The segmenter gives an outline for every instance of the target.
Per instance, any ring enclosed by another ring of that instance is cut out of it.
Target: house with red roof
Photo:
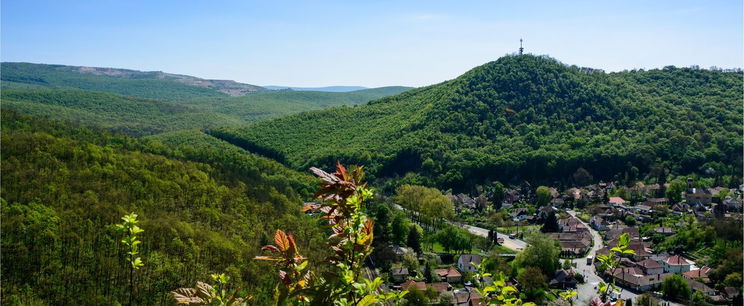
[[[442,281],[445,281],[449,283],[457,283],[461,282],[462,278],[462,274],[458,271],[452,267],[449,267],[445,269],[436,269],[434,272],[438,274]]]
[[[609,200],[609,204],[614,205],[624,205],[627,201],[623,199],[620,197],[610,197]]]
[[[702,267],[702,268],[685,272],[682,274],[685,278],[693,280],[699,280],[707,284],[711,282],[709,277],[708,274],[711,270],[711,268],[706,266]]]
[[[425,282],[417,282],[413,280],[409,280],[404,283],[400,285],[403,290],[408,290],[412,288],[415,288],[421,291],[425,291],[427,288],[427,286]]]
[[[661,264],[663,265],[665,271],[672,273],[680,274],[686,272],[690,271],[691,264],[681,256],[675,255],[666,258],[662,260]]]

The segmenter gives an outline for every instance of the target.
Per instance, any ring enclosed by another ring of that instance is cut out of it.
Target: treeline
[[[178,103],[200,109],[228,115],[241,120],[246,123],[251,123],[306,111],[316,110],[344,105],[349,106],[363,104],[371,100],[404,92],[410,87],[391,86],[346,92],[295,91],[294,90],[264,91],[240,97],[201,97],[182,101]]]
[[[348,163],[365,164],[374,178],[386,180],[392,178],[400,181],[389,188],[405,183],[458,189],[468,188],[487,181],[518,183],[523,181],[573,184],[573,173],[582,168],[596,180],[625,179],[629,181],[660,176],[657,172],[668,174],[702,173],[710,169],[717,175],[738,175],[742,164],[742,128],[740,114],[742,76],[741,72],[727,72],[668,67],[660,70],[586,74],[584,69],[566,65],[549,58],[525,55],[506,57],[473,69],[457,79],[371,102],[367,105],[353,108],[343,107],[300,114],[238,128],[225,128],[212,132],[216,136],[234,141],[258,152],[272,152],[292,168],[301,169],[311,165],[327,165],[338,159]]]
[[[174,103],[150,99],[138,98],[109,93],[77,90],[57,89],[17,89],[3,88],[1,96],[4,107],[35,116],[44,117],[104,128],[132,136],[143,136],[184,129],[212,128],[220,126],[239,125],[242,121],[227,115],[185,106]]]
[[[266,159],[237,149],[224,151],[228,144],[211,143],[193,135],[170,135],[167,140],[135,139],[27,116],[3,108],[2,113],[2,200],[2,304],[119,304],[128,300],[126,251],[120,242],[123,234],[114,228],[122,216],[131,212],[137,213],[144,233],[140,235],[140,252],[144,265],[135,275],[134,303],[139,304],[166,304],[172,302],[169,291],[208,279],[211,273],[225,273],[230,276],[234,285],[253,295],[255,303],[264,304],[271,299],[276,280],[268,265],[250,259],[260,254],[260,246],[269,243],[277,227],[292,232],[308,258],[319,260],[327,255],[320,242],[326,237],[315,220],[298,212],[315,181]],[[224,159],[235,159],[234,164],[221,164]]]
[[[28,114],[79,123],[91,126],[103,127],[135,137],[186,129],[208,129],[227,126],[234,126],[278,117],[303,111],[320,109],[333,106],[362,104],[372,99],[401,92],[407,87],[388,87],[341,93],[316,92],[268,91],[240,97],[202,97],[176,101],[169,101],[141,98],[110,93],[72,89],[20,88],[3,87],[2,96],[3,106]]]
[[[4,105],[28,114],[85,123],[89,125],[101,126],[136,136],[148,135],[181,129],[218,127],[251,123],[306,111],[344,105],[352,106],[365,103],[371,100],[404,92],[411,88],[398,86],[383,87],[346,92],[298,91],[288,90],[274,91],[247,84],[239,84],[243,87],[257,90],[243,96],[230,96],[214,88],[198,87],[177,81],[174,77],[159,73],[114,69],[111,73],[119,76],[98,75],[78,71],[81,67],[22,63],[2,63],[2,88]]]

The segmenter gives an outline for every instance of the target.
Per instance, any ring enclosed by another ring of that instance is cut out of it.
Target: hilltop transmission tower
[[[520,42],[519,55],[522,55],[523,54],[523,50],[522,43],[523,41],[520,37]]]

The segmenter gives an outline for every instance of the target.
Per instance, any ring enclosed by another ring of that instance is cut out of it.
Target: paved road
[[[518,252],[524,249],[528,245],[525,241],[518,239],[511,239],[508,235],[501,233],[497,233],[497,238],[503,238],[504,240],[503,246],[510,249]],[[447,221],[449,224],[463,228],[468,230],[472,234],[483,237],[488,238],[488,229],[486,229],[470,225]],[[395,209],[402,210],[407,210],[400,205],[392,203],[392,205]]]
[[[498,233],[496,237],[504,239],[503,246],[512,250],[516,251],[520,251],[524,249],[527,245],[525,241],[518,239],[513,239],[509,238],[507,234]],[[452,224],[459,227],[466,229],[471,233],[475,235],[487,238],[489,230],[482,228],[465,224],[450,222]]]
[[[586,257],[574,259],[573,262],[576,266],[575,270],[585,276],[585,283],[577,286],[578,295],[574,299],[579,302],[574,305],[587,305],[590,299],[597,295],[595,287],[603,281],[596,273],[595,265],[587,265]],[[595,256],[596,251],[603,247],[603,243],[600,234],[587,224],[577,217],[579,221],[586,225],[592,235],[593,241],[593,245],[587,256]],[[638,295],[635,293],[621,288],[617,288],[621,290],[619,294],[621,299],[630,299],[635,300]],[[682,306],[679,304],[663,300],[660,301],[672,306]],[[570,210],[566,212],[575,217],[576,216],[576,212]]]
[[[603,280],[596,274],[596,270],[594,264],[587,264],[587,257],[583,257],[572,260],[575,266],[575,270],[585,276],[585,283],[577,285],[578,294],[575,299],[576,299],[578,305],[587,305],[592,298],[597,295],[595,287]],[[593,244],[587,256],[590,256],[594,257],[596,251],[602,247],[603,243],[601,237],[598,232],[593,229],[587,224],[577,218],[581,222],[585,224],[589,229],[592,236]],[[568,213],[573,216],[576,217],[576,212],[568,210]],[[626,298],[625,293],[621,297]]]

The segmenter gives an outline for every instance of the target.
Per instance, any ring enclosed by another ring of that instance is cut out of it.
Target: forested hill
[[[378,178],[402,177],[405,182],[456,188],[465,187],[488,180],[511,181],[568,181],[578,168],[583,167],[596,179],[625,178],[641,178],[658,168],[677,173],[700,172],[709,168],[720,174],[739,174],[742,164],[742,138],[741,103],[742,73],[668,67],[658,70],[605,73],[599,70],[569,66],[547,57],[523,55],[504,57],[476,68],[453,80],[374,101],[359,107],[341,107],[304,113],[238,128],[215,129],[212,134],[248,149],[267,155],[298,169],[314,165],[328,165],[336,160],[367,165],[370,174]]]
[[[149,98],[167,100],[180,100],[198,97],[210,96],[214,97],[227,96],[240,96],[266,90],[260,86],[245,84],[227,80],[208,80],[190,76],[153,71],[147,72],[123,69],[23,63],[3,62],[1,66],[3,87],[32,88],[77,89],[108,92],[144,98]]]
[[[245,122],[233,116],[178,104],[172,102],[132,97],[110,93],[67,89],[25,89],[5,88],[0,94],[4,107],[28,114],[83,124],[90,126],[102,127],[132,136],[143,136],[184,129],[194,129],[233,125],[238,125]]]
[[[363,104],[371,100],[401,93],[412,88],[397,86],[384,87],[344,92],[298,91],[290,90],[266,91],[240,97],[202,97],[178,102],[191,107],[228,115],[248,123],[277,118],[286,115],[344,105],[349,106]]]
[[[213,273],[227,273],[232,279],[231,283],[244,289],[255,297],[255,302],[260,305],[270,303],[277,275],[266,272],[270,264],[249,259],[260,254],[260,247],[270,241],[277,227],[293,232],[305,254],[318,261],[326,256],[320,242],[325,236],[316,220],[300,212],[302,201],[308,199],[318,183],[313,178],[195,131],[183,131],[146,139],[112,136],[107,133],[28,116],[2,108],[2,183],[0,202],[2,213],[2,302],[9,305],[69,304],[74,305],[117,305],[127,301],[129,263],[121,243],[123,236],[115,227],[123,215],[136,212],[141,228],[139,253],[145,265],[136,272],[134,305],[172,305],[171,290],[205,280]]]
[[[131,70],[22,63],[2,63],[2,98],[4,105],[24,113],[105,127],[135,136],[147,135],[182,129],[215,127],[246,124],[311,110],[316,110],[335,106],[363,104],[371,100],[404,92],[411,88],[396,86],[367,89],[345,92],[298,91],[290,90],[265,90],[259,87],[230,81],[206,80],[193,77],[159,72],[144,72]]]

